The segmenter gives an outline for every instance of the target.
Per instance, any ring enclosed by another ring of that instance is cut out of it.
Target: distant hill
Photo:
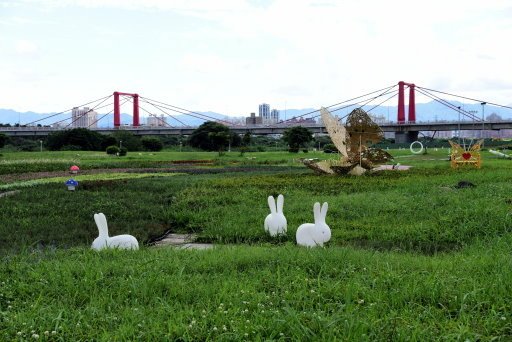
[[[70,112],[50,117],[53,113],[20,112],[10,109],[0,109],[0,123],[13,125],[19,123],[23,125],[30,124],[50,125],[60,120],[65,120],[69,123]],[[193,126],[197,126],[203,123],[207,120],[225,120],[245,124],[245,117],[236,117],[228,116],[214,112],[197,112],[202,115],[193,114],[189,115],[179,114],[167,118],[167,122],[173,126],[180,126],[184,125]],[[427,103],[416,103],[416,113],[417,121],[458,120],[458,113],[435,101]],[[362,107],[372,114],[380,116],[386,120],[397,121],[397,106],[380,106],[375,108],[371,105]],[[290,119],[318,110],[313,108],[306,108],[304,109],[292,109],[280,110],[280,120]],[[504,119],[512,119],[512,110],[491,105],[485,105],[485,115],[486,117],[492,114],[498,114]],[[473,111],[476,117],[481,118],[482,112],[482,107],[479,103],[471,104],[465,104],[457,102],[451,102],[454,106],[458,106],[467,111]],[[110,114],[98,121],[98,127],[113,127],[113,114]],[[330,109],[334,114],[340,117],[346,116],[354,107],[337,110],[335,107]],[[132,116],[123,112],[121,115],[121,123],[130,125],[132,122]],[[319,112],[315,112],[305,117],[319,117]],[[146,116],[141,116],[141,122],[143,125],[146,121]],[[99,113],[98,118],[105,114]],[[408,109],[406,105],[406,119]],[[464,119],[462,113],[460,118]]]

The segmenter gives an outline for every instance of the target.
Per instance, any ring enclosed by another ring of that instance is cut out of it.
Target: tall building
[[[160,127],[166,126],[167,125],[166,116],[165,118],[163,114],[160,116],[148,116],[146,122],[147,126]]]
[[[246,117],[246,125],[248,126],[253,125],[262,124],[262,118],[263,117],[259,116],[256,117],[255,113],[250,113],[250,116],[248,117]]]
[[[76,107],[72,108],[72,127],[76,128],[80,127],[87,128],[97,128],[97,112],[93,110],[88,107],[83,107],[83,109]]]
[[[279,122],[279,110],[275,109],[272,109],[270,115],[270,123],[275,124]]]
[[[270,120],[270,105],[265,103],[259,105],[259,116],[262,117],[262,123],[264,124],[268,124]]]

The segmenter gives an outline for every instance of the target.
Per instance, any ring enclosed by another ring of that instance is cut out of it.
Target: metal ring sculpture
[[[412,154],[420,154],[422,153],[424,149],[423,144],[419,141],[415,141],[410,144],[410,150]],[[418,144],[420,145],[420,149],[418,150],[414,150],[413,146],[414,144]]]

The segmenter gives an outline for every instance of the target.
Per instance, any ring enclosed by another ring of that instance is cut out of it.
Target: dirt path
[[[97,169],[81,170],[79,174],[82,175],[88,175],[106,173],[172,173],[205,174],[209,173],[212,174],[216,173],[237,172],[264,171],[284,171],[288,169],[278,166],[270,166],[256,167],[252,166],[244,167],[205,168],[189,167],[191,166],[182,167],[164,168],[119,168]],[[63,177],[71,177],[74,175],[69,173],[69,171],[54,171],[52,172],[33,172],[18,174],[10,174],[0,175],[1,180],[6,183],[44,178]]]

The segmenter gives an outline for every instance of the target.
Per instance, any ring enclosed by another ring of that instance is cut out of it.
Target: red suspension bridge
[[[280,134],[288,127],[297,125],[297,119],[313,119],[319,117],[320,109],[309,112],[274,124],[254,125],[240,125],[205,114],[175,106],[167,103],[140,96],[139,94],[116,91],[112,94],[67,110],[49,115],[34,121],[14,127],[0,127],[0,133],[5,133],[11,135],[45,135],[53,131],[78,127],[84,127],[107,133],[120,129],[129,130],[139,135],[170,134],[177,134],[188,135],[196,128],[185,124],[183,117],[191,117],[204,121],[216,121],[226,125],[236,132],[241,133],[249,131],[255,134]],[[450,102],[440,96],[462,99],[483,105],[487,104],[512,110],[512,107],[435,90],[400,81],[400,83],[333,104],[326,107],[333,113],[344,110],[348,112],[352,108],[363,108],[371,114],[375,109],[394,98],[398,96],[398,105],[396,117],[396,122],[380,123],[381,128],[388,132],[395,132],[396,142],[404,142],[416,140],[420,131],[493,130],[512,129],[512,120],[495,122],[485,121],[483,115],[479,118],[474,111],[465,110],[455,101]],[[416,103],[416,93],[435,101],[458,114],[459,119],[451,122],[417,122]],[[132,103],[132,125],[126,126],[121,124],[121,106],[127,103]],[[157,127],[143,126],[140,122],[140,110],[161,122]],[[305,120],[300,124],[309,128],[316,133],[326,133],[325,129],[322,123],[311,123],[312,120]],[[82,120],[88,113],[111,107],[109,112],[92,121]],[[113,114],[113,128],[97,128],[97,122]],[[408,89],[408,106],[407,119],[405,108],[405,94]],[[63,118],[50,124],[45,124],[51,119]],[[103,104],[108,101],[113,97],[113,102]],[[343,120],[348,114],[338,118]],[[83,110],[77,109],[84,106]]]

